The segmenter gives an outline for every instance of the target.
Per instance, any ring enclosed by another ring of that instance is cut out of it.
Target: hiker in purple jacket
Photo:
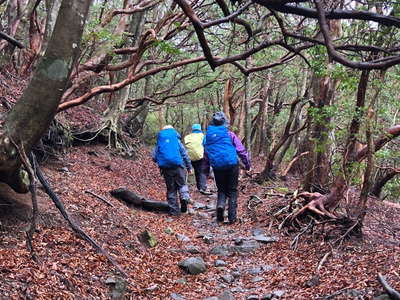
[[[204,143],[206,156],[206,163],[210,163],[213,169],[218,192],[216,212],[218,222],[224,222],[224,211],[227,198],[228,200],[228,219],[230,224],[236,222],[237,216],[237,191],[239,172],[239,165],[238,156],[244,165],[245,169],[249,171],[251,167],[250,161],[248,153],[238,137],[232,131],[228,130],[229,124],[224,112],[218,112],[213,114],[212,119],[208,126]]]

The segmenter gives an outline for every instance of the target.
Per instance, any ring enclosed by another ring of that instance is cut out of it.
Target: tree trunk
[[[7,30],[6,34],[16,39],[15,36],[23,14],[24,9],[26,5],[26,0],[9,0],[6,9],[5,13],[7,20]],[[0,62],[9,62],[13,51],[15,47],[14,45],[9,45],[6,40],[0,40],[0,53],[3,52],[2,59]]]
[[[300,102],[303,98],[299,98],[294,101],[291,105],[289,116],[284,130],[278,142],[274,146],[270,152],[268,153],[264,169],[261,173],[257,179],[257,181],[262,182],[267,179],[275,177],[274,160],[276,155],[280,148],[284,145],[288,138],[294,134],[294,132],[290,132],[291,127],[295,116],[296,107]]]
[[[228,79],[225,84],[224,90],[223,101],[223,111],[228,118],[232,121],[232,119],[230,113],[230,104],[232,100],[233,94],[233,89],[232,80],[230,79]]]
[[[39,64],[29,84],[21,98],[11,110],[0,133],[0,146],[2,154],[0,158],[0,180],[8,184],[17,192],[27,192],[27,183],[21,178],[19,169],[21,164],[15,144],[26,152],[30,151],[33,145],[37,143],[42,135],[48,128],[56,112],[58,105],[67,83],[69,75],[78,55],[80,41],[91,1],[64,0],[62,4],[53,35],[45,55]]]
[[[265,134],[266,128],[265,130],[267,120],[268,102],[272,92],[270,81],[270,74],[268,72],[265,85],[262,89],[262,91],[260,95],[259,110],[256,118],[254,130],[255,130],[254,137],[254,152],[256,155],[260,155],[262,151],[265,147],[264,146],[266,142],[265,140],[266,132]]]
[[[324,189],[328,184],[330,166],[329,161],[330,144],[329,139],[331,116],[329,112],[329,108],[333,101],[338,81],[333,79],[329,74],[321,78],[317,77],[314,73],[313,85],[315,108],[313,111],[312,125],[309,139],[310,143],[306,150],[310,152],[307,169],[308,171],[303,182],[304,189],[310,191]],[[329,63],[327,68],[329,70],[333,68],[333,64]]]
[[[371,189],[370,194],[376,196],[374,197],[380,198],[381,194],[383,188],[386,184],[388,182],[393,178],[399,174],[400,174],[400,169],[393,169],[388,172],[377,179],[373,185]]]
[[[61,2],[61,0],[46,0],[45,2],[47,15],[46,13],[46,22],[44,35],[43,40],[42,49],[46,49],[48,43],[51,36],[53,32],[57,16],[60,8]]]
[[[29,19],[29,48],[22,51],[24,58],[22,63],[19,69],[21,74],[27,74],[28,72],[38,59],[40,52],[42,48],[44,29],[44,25],[39,16],[38,10],[38,6],[39,2],[36,2],[32,8],[30,12]]]
[[[305,189],[311,191],[315,189],[319,189],[324,190],[328,184],[330,167],[329,156],[331,148],[329,138],[331,127],[331,116],[329,112],[329,108],[333,103],[335,96],[336,90],[339,80],[332,77],[332,73],[335,63],[329,58],[327,62],[326,70],[327,75],[320,77],[315,73],[313,74],[314,84],[313,95],[315,103],[315,107],[318,111],[316,112],[318,118],[313,118],[313,125],[311,129],[310,146],[308,149],[304,149],[301,151],[310,151],[311,155],[307,157],[312,158],[308,162],[308,171],[303,184]],[[341,38],[342,32],[341,20],[329,20],[328,23],[332,38]],[[328,3],[327,5],[332,5],[332,3]]]
[[[370,189],[371,181],[371,177],[373,166],[374,161],[373,152],[372,135],[371,128],[371,121],[372,117],[369,113],[366,119],[366,129],[367,151],[367,163],[364,174],[363,186],[362,187],[358,204],[358,208],[356,213],[354,214],[357,218],[359,225],[362,225],[366,214],[367,202]],[[369,109],[371,111],[371,105]]]
[[[244,101],[243,105],[244,113],[244,144],[248,151],[250,158],[251,156],[252,149],[251,144],[251,126],[250,111],[249,107],[250,107],[249,103],[251,99],[251,76],[250,74],[245,77],[244,88],[245,89],[244,94]],[[251,57],[247,57],[249,58],[246,58],[246,62],[245,66],[248,67]],[[246,43],[246,51],[248,48],[248,43]]]
[[[124,125],[124,130],[128,132],[131,137],[136,138],[142,137],[143,133],[144,126],[149,110],[149,106],[150,102],[145,100],[129,117],[127,121]],[[149,95],[150,95],[151,91],[151,77],[149,76],[145,78],[144,93],[144,98]]]
[[[293,140],[298,134],[297,132],[295,135],[291,135],[285,143],[282,150],[281,150],[277,159],[276,160],[276,167],[279,168],[279,167],[282,162],[284,157],[291,145]],[[307,68],[304,72],[304,75],[302,84],[300,88],[300,92],[298,93],[299,97],[306,99],[308,95],[307,83],[308,79],[308,75]],[[300,118],[302,110],[304,103],[296,108],[296,111],[293,123],[292,130],[293,131],[297,131],[300,127]]]
[[[121,136],[120,116],[124,111],[128,100],[130,95],[131,85],[128,85],[109,96],[114,99],[111,100],[107,110],[102,120],[102,124],[101,129],[106,130],[108,137],[108,146],[118,149],[122,148],[122,146],[119,142],[119,136]],[[145,12],[137,12],[131,16],[130,22],[127,21],[130,17],[129,15],[124,15],[120,21],[121,28],[125,23],[129,24],[129,32],[132,32],[134,37],[131,42],[133,47],[134,46],[138,36],[140,36],[143,28],[144,20],[144,16]],[[122,81],[127,75],[127,70],[117,72],[117,82]],[[122,57],[123,60],[127,58],[127,55]]]

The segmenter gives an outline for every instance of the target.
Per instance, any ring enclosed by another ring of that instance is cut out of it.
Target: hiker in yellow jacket
[[[204,152],[203,141],[204,135],[201,129],[201,124],[193,124],[192,129],[192,133],[184,137],[184,142],[186,148],[194,170],[196,181],[197,188],[200,192],[200,193],[208,195],[213,194],[207,190],[207,175],[209,172],[204,168],[208,167],[204,162]]]

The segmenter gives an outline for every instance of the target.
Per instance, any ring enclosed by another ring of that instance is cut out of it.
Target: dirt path
[[[127,299],[179,299],[196,300],[225,294],[225,299],[269,299],[274,293],[282,299],[372,299],[383,291],[375,277],[379,272],[387,276],[389,282],[396,288],[400,289],[400,256],[398,215],[400,211],[394,207],[387,208],[377,203],[371,205],[368,217],[367,240],[361,243],[345,243],[341,249],[335,249],[316,232],[301,237],[295,251],[291,246],[295,234],[283,235],[275,226],[269,227],[272,220],[269,213],[276,202],[283,201],[283,198],[266,196],[274,190],[294,188],[280,182],[270,183],[266,186],[255,186],[247,178],[241,179],[238,214],[241,221],[233,225],[217,224],[213,215],[215,196],[208,197],[192,191],[194,213],[172,218],[167,215],[129,209],[122,203],[110,196],[109,192],[115,188],[124,187],[152,199],[163,201],[165,197],[164,181],[145,148],[137,160],[128,160],[112,155],[102,146],[71,148],[54,164],[48,164],[43,169],[49,181],[75,220],[111,254],[128,275],[126,291]],[[0,299],[110,299],[113,278],[119,277],[112,265],[72,232],[49,201],[47,211],[43,212],[39,229],[34,238],[34,248],[40,263],[35,263],[25,248],[24,222],[17,226],[0,226]],[[186,274],[177,264],[189,257],[202,257],[207,267],[207,272],[196,275]],[[138,235],[145,229],[153,233],[159,242],[154,248],[145,247],[138,239]],[[263,200],[252,213],[248,214],[247,201],[255,193]],[[255,241],[257,234],[277,238],[276,242]],[[105,198],[112,203],[113,208],[85,192],[90,191]]]

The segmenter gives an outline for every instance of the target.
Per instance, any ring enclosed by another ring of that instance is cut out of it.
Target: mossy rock
[[[156,238],[150,231],[146,230],[142,232],[138,235],[139,240],[144,244],[149,247],[153,248],[153,247],[157,246],[158,242]]]
[[[283,193],[284,194],[289,193],[289,189],[286,187],[277,187],[276,189],[275,187],[275,191],[279,193]]]

